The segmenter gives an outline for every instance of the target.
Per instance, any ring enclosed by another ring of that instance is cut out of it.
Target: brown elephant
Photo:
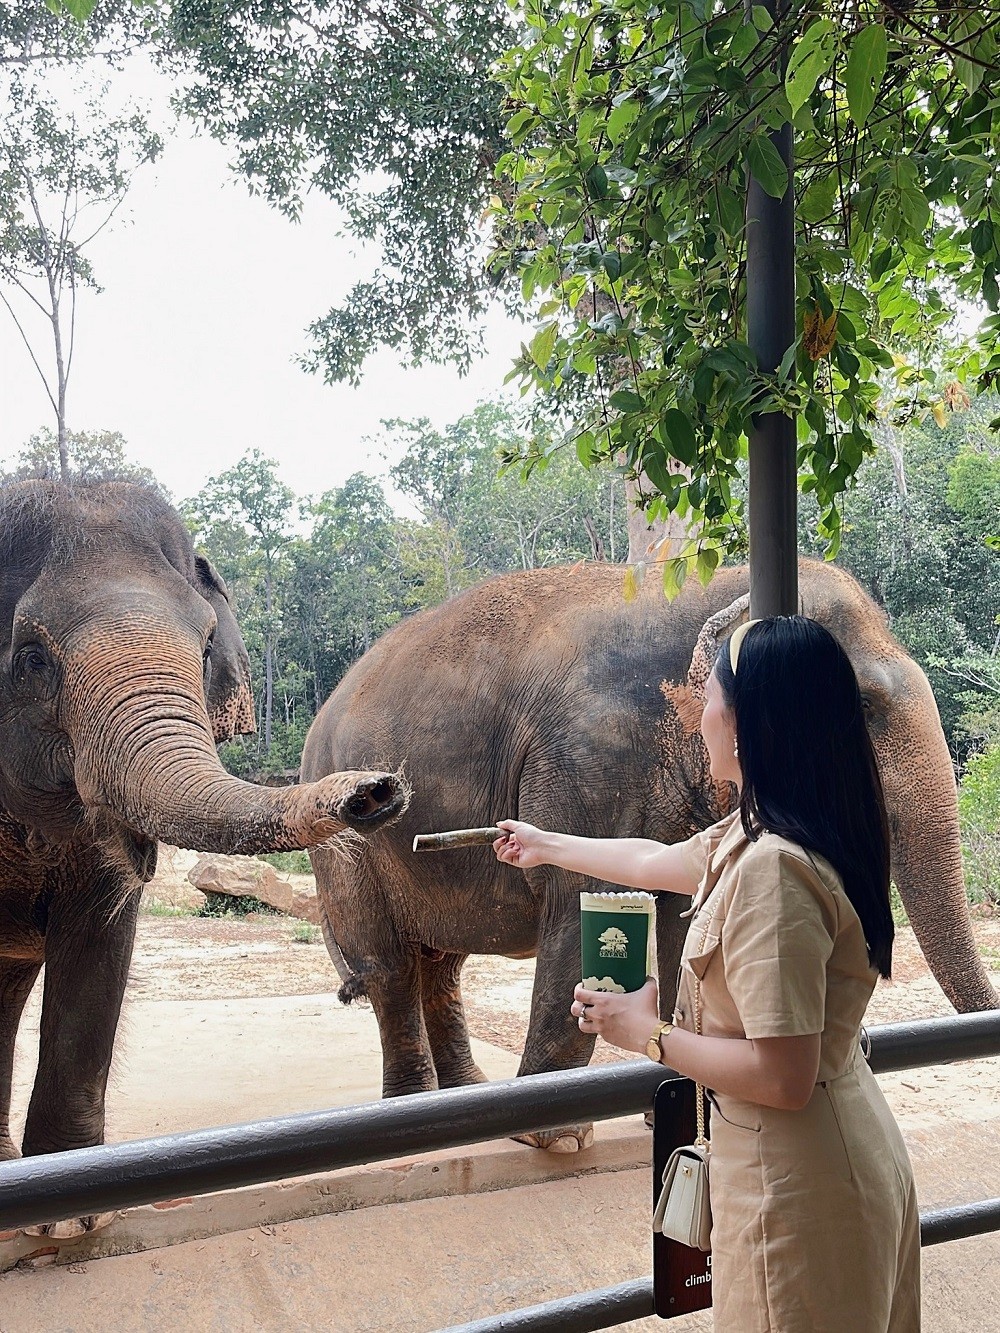
[[[189,535],[175,512],[155,491],[129,483],[71,484],[29,480],[0,489],[0,631],[4,635],[0,690],[0,1160],[18,1156],[8,1125],[13,1053],[21,1010],[44,961],[45,973],[38,1067],[21,1147],[27,1156],[102,1143],[106,1083],[131,954],[142,885],[155,871],[157,840],[197,849],[247,853],[312,846],[349,827],[368,830],[405,808],[405,784],[385,772],[338,772],[313,785],[265,790],[227,775],[216,754],[215,741],[255,729],[248,660],[223,582],[208,562],[194,554]],[[95,1225],[89,1217],[53,1228],[53,1234],[71,1235]]]
[[[415,832],[492,824],[504,815],[577,834],[681,840],[727,811],[733,792],[713,786],[699,732],[702,687],[718,644],[747,614],[748,571],[741,567],[721,571],[706,590],[690,586],[671,604],[651,579],[631,604],[623,600],[621,567],[590,564],[496,577],[392,629],[351,669],[320,712],[304,745],[302,776],[310,780],[344,766],[404,767],[416,793],[405,819],[370,838],[350,864],[312,851],[328,944],[345,981],[342,996],[368,992],[381,1027],[385,1095],[478,1081],[462,1010],[459,972],[468,953],[539,957],[521,1074],[586,1065],[594,1043],[568,1015],[573,986],[579,980],[577,892],[602,886],[550,866],[523,872],[496,862],[489,848],[414,854],[410,845]],[[802,611],[828,625],[848,650],[861,682],[891,816],[893,875],[930,965],[952,1003],[963,1011],[999,1003],[973,944],[963,883],[953,768],[927,678],[890,635],[885,617],[850,576],[830,564],[802,561],[800,573]],[[675,906],[661,898],[656,915],[662,1002],[670,1010],[683,927]],[[573,1138],[535,1135],[541,1145],[574,1148]]]

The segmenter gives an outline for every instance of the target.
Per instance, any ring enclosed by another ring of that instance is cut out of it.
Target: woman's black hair
[[[882,786],[866,724],[858,681],[847,655],[832,634],[816,622],[800,615],[759,620],[746,631],[739,649],[736,673],[732,668],[728,638],[719,651],[714,670],[726,702],[735,716],[738,756],[743,778],[740,806],[743,828],[752,840],[765,830],[783,836],[826,858],[841,876],[846,892],[861,921],[872,966],[884,977],[890,977],[894,928],[889,899],[890,857],[889,833]]]

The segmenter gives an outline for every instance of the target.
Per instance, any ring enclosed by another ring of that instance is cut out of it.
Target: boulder
[[[320,922],[317,893],[315,883],[304,876],[294,876],[293,889],[294,889],[292,914],[317,926]]]
[[[310,905],[306,894],[298,892],[288,880],[280,877],[274,868],[267,862],[251,857],[203,854],[188,871],[189,882],[204,893],[214,893],[237,897],[255,897],[281,913],[315,921],[316,917],[308,914]],[[311,907],[315,912],[315,892],[313,890]]]
[[[155,876],[144,887],[144,900],[146,904],[154,903],[161,906],[189,910],[199,910],[204,902],[204,897],[188,882],[187,873],[199,854],[160,843]]]

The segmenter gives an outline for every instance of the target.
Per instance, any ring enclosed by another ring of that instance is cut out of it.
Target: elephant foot
[[[24,1234],[56,1240],[72,1239],[104,1229],[118,1216],[118,1212],[108,1212],[22,1228]]]
[[[438,1070],[438,1085],[439,1089],[453,1088],[474,1085],[489,1082],[488,1078],[476,1064],[463,1067],[460,1071]]]
[[[514,1141],[533,1147],[556,1153],[573,1153],[590,1148],[594,1141],[594,1130],[592,1125],[577,1125],[513,1136]]]

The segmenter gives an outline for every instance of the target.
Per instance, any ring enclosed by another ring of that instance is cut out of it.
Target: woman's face
[[[721,687],[713,670],[706,683],[704,707],[701,720],[701,733],[709,755],[711,775],[716,782],[733,782],[739,787],[743,781],[738,758],[735,753],[736,743],[735,717],[725,701]]]

